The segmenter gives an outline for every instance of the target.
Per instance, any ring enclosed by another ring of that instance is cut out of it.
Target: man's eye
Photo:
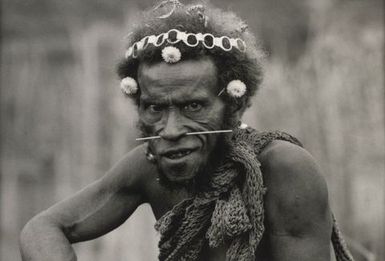
[[[192,112],[196,112],[200,110],[201,110],[202,106],[201,104],[196,102],[191,102],[193,103],[190,103],[184,107],[185,112],[186,111]]]
[[[149,105],[148,108],[149,111],[153,113],[158,113],[162,111],[163,109],[164,108],[160,105],[156,105],[152,104],[154,105]]]

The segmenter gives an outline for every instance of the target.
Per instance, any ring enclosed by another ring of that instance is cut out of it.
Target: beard
[[[185,180],[171,181],[167,176],[163,169],[160,166],[160,164],[156,163],[158,171],[159,184],[168,189],[169,190],[176,190],[184,188],[191,192],[199,191],[203,191],[208,186],[212,172],[214,172],[221,164],[225,158],[225,154],[227,150],[228,144],[224,135],[222,134],[217,134],[219,136],[215,145],[213,149],[210,153],[207,161],[194,169],[195,175],[191,178]]]

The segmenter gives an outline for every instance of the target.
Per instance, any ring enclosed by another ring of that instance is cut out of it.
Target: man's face
[[[224,117],[225,103],[218,97],[216,68],[213,62],[208,57],[197,60],[181,61],[175,64],[168,64],[163,62],[152,65],[143,64],[139,69],[138,79],[141,90],[139,113],[140,122],[146,130],[146,135],[158,135],[162,138],[150,141],[151,152],[156,156],[159,169],[170,181],[177,182],[189,180],[206,167],[218,140],[218,134],[194,135],[186,135],[186,133],[193,132],[216,130],[222,129]]]

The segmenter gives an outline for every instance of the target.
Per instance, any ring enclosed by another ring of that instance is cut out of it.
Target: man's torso
[[[146,201],[150,205],[156,220],[158,220],[175,206],[179,203],[186,199],[193,197],[193,193],[188,191],[184,188],[173,189],[169,189],[160,183],[157,172],[154,167],[154,173],[151,174],[147,179],[145,191],[146,195]],[[202,250],[200,261],[220,261],[226,259],[226,253],[229,243],[230,242],[226,242],[222,245],[216,248],[212,248],[208,246],[207,241]],[[265,242],[265,237],[263,237],[261,241],[257,250],[256,259],[261,260],[266,260],[262,257],[266,256],[267,251]]]

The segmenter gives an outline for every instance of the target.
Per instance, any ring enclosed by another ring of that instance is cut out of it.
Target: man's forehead
[[[206,57],[201,58],[192,60],[192,59],[179,62],[175,64],[170,64],[162,62],[157,63],[153,64],[142,63],[139,68],[138,77],[140,85],[146,85],[150,84],[163,85],[174,84],[176,85],[181,84],[196,83],[197,81],[215,83],[217,78],[217,71],[216,67],[214,63],[210,58]]]

